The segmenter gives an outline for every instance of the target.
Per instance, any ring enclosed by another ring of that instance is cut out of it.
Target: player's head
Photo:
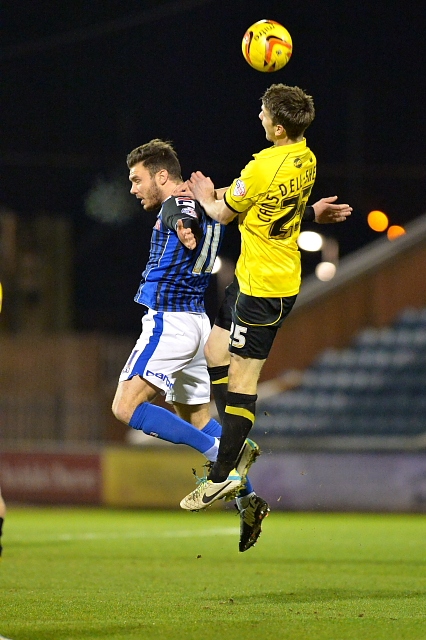
[[[280,83],[271,85],[265,92],[261,99],[262,101],[262,110],[259,116],[266,131],[266,136],[268,140],[275,141],[276,132],[277,126],[285,130],[286,137],[292,140],[296,140],[300,139],[307,128],[312,122],[315,116],[315,111],[313,98],[298,87],[292,87]]]
[[[129,169],[129,178],[132,183],[131,193],[139,199],[146,210],[158,209],[164,200],[170,195],[169,191],[178,183],[182,182],[181,169],[177,155],[170,142],[163,141],[159,139],[154,139],[149,142],[136,148],[127,155],[127,165]]]

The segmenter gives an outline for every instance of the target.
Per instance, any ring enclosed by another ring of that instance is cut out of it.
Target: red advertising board
[[[72,504],[100,504],[102,499],[102,488],[101,457],[97,454],[37,453],[0,452],[0,485],[2,493],[6,501],[16,501],[33,503]]]

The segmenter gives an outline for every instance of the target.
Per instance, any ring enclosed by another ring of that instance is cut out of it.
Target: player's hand
[[[187,248],[192,250],[196,248],[197,244],[197,241],[195,236],[190,228],[185,228],[181,219],[177,221],[176,231],[179,239],[183,245]]]
[[[319,201],[312,205],[315,213],[315,222],[321,224],[341,222],[345,221],[349,215],[350,216],[353,209],[347,204],[334,204],[337,199],[337,196],[321,198]]]
[[[199,201],[202,204],[211,201],[211,202],[216,201],[214,184],[210,178],[205,176],[202,172],[198,171],[192,173],[188,183],[191,190],[194,195],[195,199]]]
[[[192,192],[188,183],[188,181],[185,182],[177,186],[172,193],[172,196],[178,197],[180,196],[187,197],[193,199],[195,199],[194,195]]]

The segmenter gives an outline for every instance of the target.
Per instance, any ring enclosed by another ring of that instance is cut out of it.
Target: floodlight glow
[[[405,234],[406,233],[405,229],[401,226],[397,225],[391,225],[388,230],[387,232],[387,236],[390,241],[394,240],[398,237]]]
[[[217,272],[221,269],[222,265],[222,260],[219,258],[221,257],[216,257],[213,267],[212,272],[212,274],[218,273]]]
[[[313,252],[321,250],[323,243],[323,238],[319,233],[311,231],[304,231],[300,233],[297,241],[299,247],[303,250],[309,251]]]
[[[322,262],[317,265],[315,270],[315,274],[318,279],[322,281],[329,281],[335,276],[336,272],[336,267],[333,263],[329,262]]]
[[[378,210],[373,210],[368,214],[367,218],[367,222],[371,229],[377,232],[381,232],[385,231],[389,223],[387,215],[383,212]]]

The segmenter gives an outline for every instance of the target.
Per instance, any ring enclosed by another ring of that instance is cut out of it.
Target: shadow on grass
[[[419,567],[426,566],[426,561],[417,560],[395,559],[374,559],[366,557],[357,559],[355,558],[344,558],[340,559],[332,558],[304,558],[302,557],[298,558],[293,556],[292,558],[282,557],[279,559],[275,559],[275,563],[279,563],[284,566],[293,565],[308,565],[327,564],[327,566],[355,565],[384,566],[393,566],[397,567],[406,565]]]
[[[424,593],[420,591],[390,591],[383,590],[379,591],[348,589],[333,589],[319,588],[317,589],[305,589],[302,591],[287,592],[283,591],[277,592],[258,593],[250,596],[239,596],[235,595],[233,599],[233,604],[247,604],[252,603],[255,599],[257,605],[265,604],[285,604],[292,605],[307,603],[314,603],[339,602],[347,600],[362,600],[401,599],[405,600],[420,597],[424,597]]]
[[[37,630],[20,630],[14,634],[10,630],[10,638],[18,640],[75,640],[79,639],[88,640],[95,640],[99,638],[132,638],[143,639],[145,631],[152,630],[156,628],[152,623],[128,624],[124,623],[120,625],[112,625],[107,627],[101,624],[97,625],[70,625],[66,628],[59,628],[60,624],[48,626],[39,624]]]

